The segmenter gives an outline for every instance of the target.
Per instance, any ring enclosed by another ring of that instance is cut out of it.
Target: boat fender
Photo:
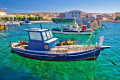
[[[25,39],[22,39],[21,44],[24,45],[26,44]]]
[[[47,49],[48,49],[48,45],[45,45],[44,48]]]

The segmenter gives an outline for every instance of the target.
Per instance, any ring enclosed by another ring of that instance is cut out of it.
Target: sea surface
[[[0,31],[0,50],[5,48],[5,50],[0,51],[0,80],[92,80],[92,70],[93,72],[93,79],[96,80],[120,80],[120,67],[114,65],[101,53],[97,59],[98,60],[85,61],[87,60],[80,61],[62,62],[44,61],[26,58],[18,55],[14,53],[11,53],[11,49],[10,48],[6,48],[7,47],[10,45],[10,41],[16,42],[20,41],[24,38],[28,39],[27,31],[26,33],[24,30],[30,28],[30,25],[26,25],[28,26],[10,27],[8,25],[8,30],[6,30]],[[120,23],[111,23],[107,22],[109,23],[100,23],[106,25],[106,29],[105,27],[100,28],[93,34],[92,39],[92,43],[95,44],[96,42],[99,43],[100,36],[104,36],[104,41],[103,45],[108,46],[112,46],[112,47],[103,51],[112,61],[118,65],[120,65]],[[82,41],[86,41],[88,40],[90,36],[88,35],[74,35],[54,34],[54,37],[58,37],[61,40],[67,40]],[[48,28],[57,27],[57,25],[53,23],[34,23],[31,26],[31,28],[40,28],[40,26],[38,25],[42,24],[43,29],[44,28]],[[93,67],[93,62],[94,64],[94,70]],[[59,27],[61,26],[59,25],[58,25]]]

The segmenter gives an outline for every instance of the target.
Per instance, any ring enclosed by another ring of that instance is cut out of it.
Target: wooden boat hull
[[[73,53],[64,53],[64,54],[59,52],[59,53],[52,52],[48,53],[48,51],[38,51],[28,50],[16,48],[12,48],[13,51],[19,55],[30,58],[42,60],[53,61],[70,61],[85,60],[94,60],[98,58],[96,57],[98,57],[100,52],[99,48],[94,49],[86,51]],[[105,49],[106,48],[110,48],[108,47],[102,47],[101,50]]]
[[[91,30],[85,31],[68,31],[62,30],[64,31],[58,30],[52,30],[53,33],[60,34],[66,34],[79,35],[90,35],[91,34]]]

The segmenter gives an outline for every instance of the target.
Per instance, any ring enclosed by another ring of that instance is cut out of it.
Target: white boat
[[[26,20],[20,23],[22,25],[31,25],[31,24],[30,20]]]
[[[86,25],[82,25],[82,27],[78,26],[78,24],[76,22],[75,24],[65,25],[64,24],[63,29],[55,28],[52,29],[53,33],[63,34],[67,34],[78,35],[90,35],[91,33],[91,29],[87,29],[87,26]],[[93,32],[94,32],[94,31],[93,30]]]
[[[61,19],[61,18],[60,19],[55,19],[53,18],[52,20],[53,20],[53,22],[55,22],[56,24],[61,23],[61,28],[60,27],[54,28],[52,29],[53,33],[57,33],[57,34],[72,34],[72,35],[74,34],[74,35],[90,35],[91,34],[91,32],[95,32],[90,30],[92,30],[87,28],[87,25],[82,25],[82,24],[79,26],[74,19],[72,20],[72,19]],[[99,25],[99,22],[96,20],[93,23],[91,23],[91,25],[99,27],[100,25]],[[64,26],[62,26],[62,23],[68,23],[68,22],[71,22],[71,24],[70,25],[64,25]],[[61,29],[62,28],[62,29]],[[97,28],[96,29],[97,29]]]
[[[20,23],[18,22],[12,22],[14,23],[9,23],[9,26],[13,26],[12,27],[16,26],[20,26]]]

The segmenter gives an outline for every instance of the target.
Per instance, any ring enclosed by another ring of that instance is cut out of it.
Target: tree
[[[35,15],[33,18],[33,21],[35,21]]]
[[[16,19],[19,21],[19,17],[17,15]]]
[[[30,19],[32,21],[36,20],[35,19],[35,18],[30,16],[29,20]]]
[[[27,18],[26,16],[25,16],[24,15],[22,19],[23,21],[28,19]]]
[[[4,19],[5,21],[5,17],[1,17],[3,21]]]
[[[30,20],[30,17],[27,17],[27,20]]]
[[[118,16],[117,15],[116,20],[120,20],[120,16]]]
[[[38,16],[35,16],[35,20],[38,21]]]
[[[44,19],[41,15],[41,20],[43,20]]]
[[[19,21],[22,21],[22,16],[19,16]]]
[[[0,21],[2,21],[2,18],[0,16]]]
[[[10,17],[11,22],[13,19],[13,17]]]
[[[17,17],[14,17],[14,21],[17,21]]]
[[[43,20],[43,17],[42,16],[38,16],[38,20]]]
[[[35,20],[34,19],[34,17],[31,17],[31,21]]]
[[[5,20],[9,21],[9,16],[8,18],[7,16]]]
[[[30,15],[29,20],[32,20],[32,17]]]

